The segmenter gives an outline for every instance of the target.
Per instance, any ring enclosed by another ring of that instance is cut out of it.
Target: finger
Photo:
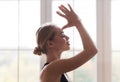
[[[65,10],[68,12],[70,11],[63,5],[61,5],[64,9]]]
[[[61,16],[65,18],[66,18],[64,14],[63,14],[58,11],[56,13]]]
[[[70,26],[67,24],[63,26],[62,29],[62,30]]]
[[[67,14],[68,11],[69,13],[69,11],[65,9],[63,5],[62,5],[58,7],[60,8],[59,9],[65,14]]]
[[[68,5],[71,11],[73,11],[72,7],[71,7],[69,3]]]

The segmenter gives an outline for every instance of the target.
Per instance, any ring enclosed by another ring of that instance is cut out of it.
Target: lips
[[[68,40],[67,44],[70,45],[69,41]]]

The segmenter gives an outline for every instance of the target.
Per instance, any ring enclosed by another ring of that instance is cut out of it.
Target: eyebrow
[[[63,31],[62,31],[58,34],[63,34],[65,32]]]

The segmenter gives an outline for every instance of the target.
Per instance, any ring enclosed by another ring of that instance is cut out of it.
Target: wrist
[[[78,19],[75,21],[75,25],[76,27],[81,26],[81,21],[82,20]]]

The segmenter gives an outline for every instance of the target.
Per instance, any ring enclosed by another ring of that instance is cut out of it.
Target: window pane
[[[18,52],[16,51],[0,51],[0,82],[18,82],[18,59],[17,61],[18,58],[18,54],[17,56]]]
[[[4,0],[0,1],[0,49],[9,48],[17,48],[18,44],[18,1],[13,0],[11,1],[7,0],[9,1],[5,1]]]
[[[96,45],[96,0],[74,0],[74,6],[75,10],[79,16],[81,20],[82,21],[84,26],[90,35]],[[85,64],[79,68],[75,71],[75,82],[97,82],[97,68],[96,57],[94,57]],[[74,38],[75,41],[74,46],[76,47],[75,50],[76,50],[75,53],[78,53],[77,49],[82,49],[82,46],[80,43],[79,40],[80,42],[80,37],[78,40],[79,34],[78,35],[77,31],[75,31]],[[77,46],[80,45],[81,45],[81,46]],[[76,42],[77,41],[79,42]]]
[[[90,60],[85,64],[76,70],[75,71],[75,77],[74,75],[75,79],[75,82],[97,82],[97,69],[96,64],[97,60],[96,62],[96,57],[95,57]],[[77,51],[76,50],[76,52],[77,52]]]
[[[40,0],[24,0],[26,1],[22,0],[20,2],[19,10],[20,9],[19,15],[20,14],[19,18],[20,22],[19,21],[20,25],[19,23],[20,27],[19,25],[20,29],[19,27],[19,32],[20,40],[19,38],[20,44],[20,48],[34,48],[34,47],[36,43],[36,41],[35,34],[40,25]]]
[[[118,36],[119,34],[120,36],[120,25],[119,20],[120,22],[120,15],[119,17],[120,13],[120,10],[117,8],[120,8],[120,0],[112,0],[112,4],[111,7],[112,5],[111,10],[111,20],[112,24],[111,22],[112,30],[112,50],[120,50],[120,40]]]
[[[120,8],[120,4],[119,6],[120,2],[119,0],[112,0],[111,3],[112,3],[111,6],[111,15],[112,21],[111,19],[112,33],[112,82],[120,82],[120,74],[119,76],[120,70],[119,71],[120,67],[120,64],[119,66],[120,62],[120,40],[118,36],[119,34],[120,36],[120,31],[119,33],[120,29],[119,26],[120,28],[120,22],[119,24],[120,18],[119,14],[120,16],[120,10],[117,8]]]
[[[112,82],[120,82],[120,74],[119,76],[120,70],[120,51],[113,51],[112,54]]]
[[[10,51],[0,51],[0,82],[39,82],[40,64],[40,57],[34,55],[31,50],[29,51],[12,51],[8,50]]]
[[[96,45],[96,0],[52,0],[52,22],[53,22],[57,24],[61,27],[66,24],[66,20],[64,18],[60,17],[56,14],[57,9],[58,11],[58,6],[62,4],[65,4],[67,7],[67,3],[70,3],[72,7],[73,7],[76,13],[78,14],[86,29],[88,31],[94,42]],[[71,80],[74,82],[96,82],[97,80],[97,74],[96,61],[96,57],[92,59],[84,65],[76,70],[74,72],[70,73]],[[79,34],[75,28],[72,28],[68,30],[64,30],[66,35],[68,35],[70,38],[70,42],[71,46],[70,44],[71,50],[69,51],[64,53],[63,57],[69,57],[73,56],[76,52],[77,54],[79,49],[80,50],[82,49],[82,45],[80,38],[78,38],[79,36]],[[81,46],[78,46],[79,45]]]
[[[26,0],[28,1],[21,0],[17,0],[3,1],[4,0],[0,1],[0,12],[1,10],[0,17],[0,38],[1,36],[0,47],[1,49],[6,48],[17,48],[20,44],[20,48],[33,48],[34,45],[35,47],[35,33],[38,28],[39,28],[40,24],[40,0]]]
[[[94,42],[96,45],[96,0],[74,0],[74,7],[76,12],[79,16],[86,30],[87,30]],[[77,40],[79,36],[79,35],[76,31],[75,33],[75,40],[80,41],[78,40]],[[82,48],[82,44],[80,47],[78,47],[79,42],[75,42],[75,45],[77,48]]]
[[[40,67],[40,57],[36,55],[36,56],[33,54],[31,50],[27,51],[20,51],[19,56],[19,82],[39,82]]]

